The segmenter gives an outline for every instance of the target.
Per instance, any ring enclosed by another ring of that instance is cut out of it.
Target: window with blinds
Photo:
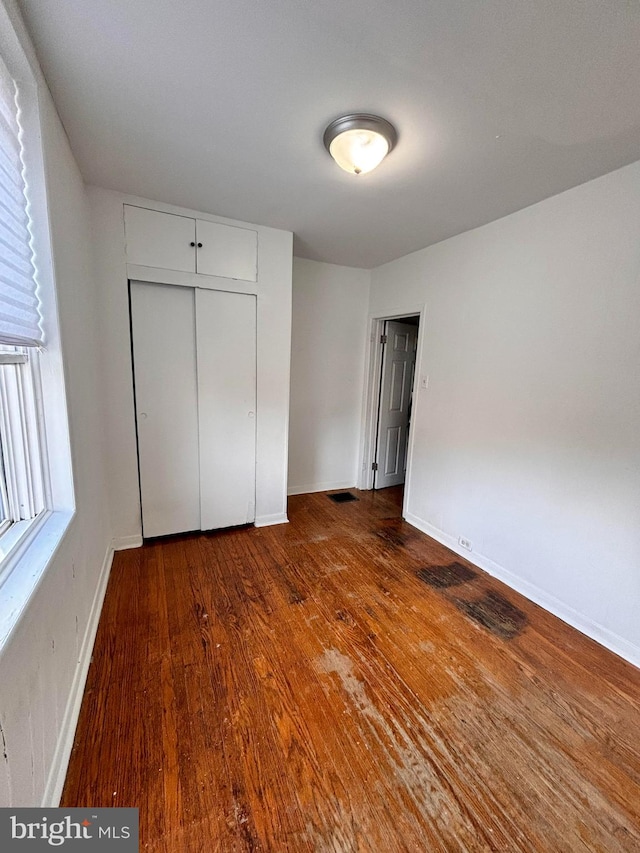
[[[43,423],[39,409],[38,348],[44,344],[36,270],[33,253],[28,193],[17,87],[0,57],[0,565],[25,529],[44,512],[46,504],[45,475],[43,465]]]
[[[0,304],[0,343],[24,346],[37,346],[43,343],[36,274],[31,243],[29,208],[23,158],[16,86],[4,63],[0,58],[0,245],[2,250],[0,256],[0,278],[2,298]]]

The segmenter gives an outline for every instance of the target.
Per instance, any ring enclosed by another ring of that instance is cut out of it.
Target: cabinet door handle
[[[197,245],[198,248],[202,248],[203,246],[204,245],[200,242],[198,242]]]
[[[190,246],[193,247],[195,247],[196,243],[195,245],[195,242],[190,242]]]

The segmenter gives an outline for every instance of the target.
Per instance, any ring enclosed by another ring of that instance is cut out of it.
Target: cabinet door
[[[195,220],[191,218],[125,205],[126,254],[128,263],[159,268],[190,272],[196,272],[195,228]]]
[[[256,298],[252,295],[196,289],[196,305],[200,455],[200,492],[202,529],[206,530],[248,523],[255,520],[256,371]]]
[[[200,529],[199,466],[194,291],[190,288],[131,282],[132,333],[143,535],[150,537]]]
[[[197,261],[197,273],[255,282],[257,278],[257,231],[200,220],[197,220],[197,240],[198,244]]]

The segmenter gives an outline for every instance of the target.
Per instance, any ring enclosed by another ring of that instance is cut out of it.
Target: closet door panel
[[[132,333],[139,463],[142,509],[143,536],[150,537],[200,529],[197,373],[196,366],[194,290],[187,288],[137,282],[131,282]]]
[[[255,282],[257,278],[257,231],[201,220],[196,220],[198,246],[197,259],[197,273],[202,274]]]
[[[127,263],[132,264],[196,273],[195,220],[191,218],[125,205],[125,227]]]
[[[197,336],[201,522],[203,530],[221,528],[255,521],[256,357],[256,298],[252,295],[196,289],[196,320]]]

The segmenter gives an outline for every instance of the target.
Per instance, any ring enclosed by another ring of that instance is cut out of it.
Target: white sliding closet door
[[[194,290],[190,288],[131,282],[132,333],[143,531],[145,538],[201,529],[199,482],[197,359],[196,355]]]
[[[256,297],[251,295],[196,289],[196,312],[198,379],[198,409],[200,444],[200,481],[201,527],[205,530],[249,523],[255,520],[256,366]]]

